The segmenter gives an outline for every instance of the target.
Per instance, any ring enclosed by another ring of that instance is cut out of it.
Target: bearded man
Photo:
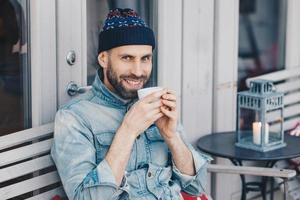
[[[137,90],[142,89],[149,79],[152,69],[152,57],[155,46],[155,39],[153,31],[149,28],[136,12],[130,9],[114,9],[109,12],[103,28],[99,35],[99,50],[98,59],[100,66],[91,90],[63,106],[56,114],[54,141],[51,154],[55,162],[65,190],[69,199],[79,200],[140,199],[146,200],[161,199],[167,200],[176,199],[182,199],[180,192],[184,191],[189,194],[198,195],[204,191],[204,185],[206,178],[206,166],[210,158],[198,152],[188,143],[183,138],[183,128],[178,123],[178,112],[176,106],[176,96],[174,92],[166,88],[151,94],[139,100],[137,96]]]

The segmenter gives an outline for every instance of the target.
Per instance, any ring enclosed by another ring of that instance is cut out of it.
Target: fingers
[[[167,90],[167,93],[163,95],[162,94],[162,99],[168,100],[171,101],[176,101],[176,95],[175,91],[171,90]]]
[[[171,111],[172,110],[176,109],[176,102],[167,100],[162,100],[162,102],[164,105],[169,107],[170,109],[171,107]]]
[[[175,119],[176,118],[175,113],[176,115],[176,112],[169,110],[170,109],[166,106],[162,106],[160,109],[163,114],[172,119]]]
[[[147,103],[151,103],[161,98],[161,96],[167,93],[167,91],[168,90],[164,89],[156,92],[154,92],[151,94],[142,99],[142,101]]]

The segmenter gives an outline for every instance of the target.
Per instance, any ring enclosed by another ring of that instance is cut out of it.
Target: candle
[[[253,143],[256,144],[260,145],[261,143],[261,131],[262,123],[260,122],[255,122],[252,124],[253,136]],[[265,125],[265,143],[267,144],[269,141],[269,126],[267,122]]]

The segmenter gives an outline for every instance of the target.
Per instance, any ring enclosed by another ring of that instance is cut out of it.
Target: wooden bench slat
[[[220,173],[233,174],[241,174],[259,176],[277,177],[282,178],[290,178],[295,176],[296,175],[296,171],[295,170],[281,169],[271,168],[257,167],[239,166],[219,165],[209,164],[208,167],[208,172]]]
[[[34,128],[27,129],[25,130],[10,134],[0,137],[0,150],[18,145],[26,142],[35,140],[49,135],[53,133],[54,125],[53,123],[49,123],[49,124],[44,125]]]
[[[294,128],[296,124],[296,123],[300,121],[300,117],[295,117],[297,118],[289,119],[289,120],[284,122],[284,126],[283,127],[284,131],[287,131]],[[275,124],[270,126],[270,130],[274,130],[273,131],[275,130],[278,131],[280,129],[280,125],[279,124]]]
[[[284,96],[284,105],[289,105],[300,101],[300,92],[298,92],[294,93],[288,94]]]
[[[11,185],[1,188],[0,189],[0,196],[2,199],[6,199],[10,198],[15,197],[22,194],[33,191],[38,189],[55,183],[60,182],[60,181],[57,171],[53,172],[36,177]]]
[[[45,156],[41,157],[31,160],[15,165],[5,168],[0,170],[0,182],[3,182],[12,179],[40,170],[54,165],[54,164],[49,154]]]
[[[52,190],[39,194],[29,198],[26,199],[29,200],[41,200],[41,199],[45,200],[49,200],[53,198],[54,196],[59,195],[61,197],[66,197],[66,195],[62,187],[57,187],[59,188],[56,188]]]
[[[286,69],[270,73],[256,77],[250,78],[249,77],[246,81],[247,86],[249,87],[251,81],[255,79],[262,79],[271,80],[275,82],[276,82],[292,78],[292,77],[296,77],[300,75],[300,67],[295,67],[297,68],[287,69]]]
[[[284,118],[286,118],[297,115],[300,113],[300,102],[299,104],[295,104],[285,108],[284,111]],[[266,116],[268,120],[268,122],[272,122],[279,119],[277,118],[280,117],[280,116],[277,111],[273,112],[270,112],[266,114]]]
[[[50,151],[51,146],[53,139],[49,139],[44,141],[33,143],[33,144],[22,147],[5,152],[2,152],[0,155],[0,166],[2,166],[10,164],[16,162],[42,154],[47,152]]]
[[[298,90],[300,89],[300,79],[295,79],[297,80],[291,80],[284,83],[278,84],[275,85],[276,88],[278,92],[282,92],[285,93],[299,89]]]

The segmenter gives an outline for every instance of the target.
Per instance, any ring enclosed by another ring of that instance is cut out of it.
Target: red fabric
[[[204,194],[203,193],[200,197],[194,196],[189,195],[183,192],[181,192],[182,196],[184,200],[208,200],[207,196]]]
[[[63,199],[59,196],[58,195],[54,196],[51,200],[61,200]]]

